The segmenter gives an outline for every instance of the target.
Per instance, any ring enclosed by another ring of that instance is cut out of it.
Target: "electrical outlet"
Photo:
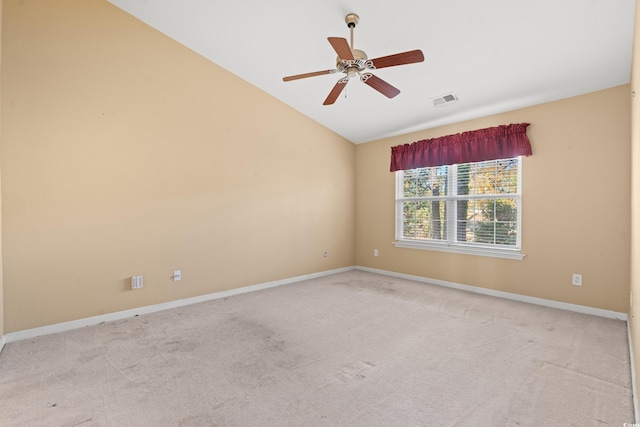
[[[323,258],[326,259],[328,258],[328,251],[324,251],[323,254]]]
[[[378,249],[374,249],[374,252],[373,254],[376,258],[379,254]]]
[[[580,274],[573,274],[572,279],[572,285],[578,286],[582,286],[582,275]]]

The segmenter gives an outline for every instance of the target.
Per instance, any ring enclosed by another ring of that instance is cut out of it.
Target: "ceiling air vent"
[[[457,96],[453,93],[449,93],[435,98],[432,98],[434,106],[437,107],[441,107],[450,104],[454,103],[458,100]]]

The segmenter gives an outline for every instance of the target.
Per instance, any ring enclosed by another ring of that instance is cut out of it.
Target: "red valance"
[[[527,156],[532,155],[531,144],[525,132],[530,123],[520,123],[488,128],[418,141],[411,144],[406,144],[392,147],[391,166],[391,172],[418,168],[510,158],[522,155]]]

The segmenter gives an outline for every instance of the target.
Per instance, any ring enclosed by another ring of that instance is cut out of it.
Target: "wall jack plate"
[[[135,289],[139,289],[143,288],[143,276],[141,275],[137,276],[132,276],[131,279],[131,288],[135,290]]]
[[[582,286],[582,275],[580,274],[573,274],[572,279],[572,285],[578,286]]]

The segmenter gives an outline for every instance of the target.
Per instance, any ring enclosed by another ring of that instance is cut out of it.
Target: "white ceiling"
[[[113,4],[275,97],[354,143],[361,143],[573,96],[628,83],[630,76],[635,0],[621,0],[380,0],[108,0]],[[370,59],[420,48],[424,52],[425,62],[373,70],[374,74],[402,90],[396,98],[389,99],[356,79],[352,79],[334,105],[322,106],[323,101],[342,74],[330,74],[288,82],[281,81],[284,76],[335,68],[336,54],[326,39],[330,36],[350,38],[344,19],[349,12],[357,13],[361,20],[355,30],[355,48],[364,50]],[[443,107],[434,108],[432,98],[454,91],[460,101]]]

